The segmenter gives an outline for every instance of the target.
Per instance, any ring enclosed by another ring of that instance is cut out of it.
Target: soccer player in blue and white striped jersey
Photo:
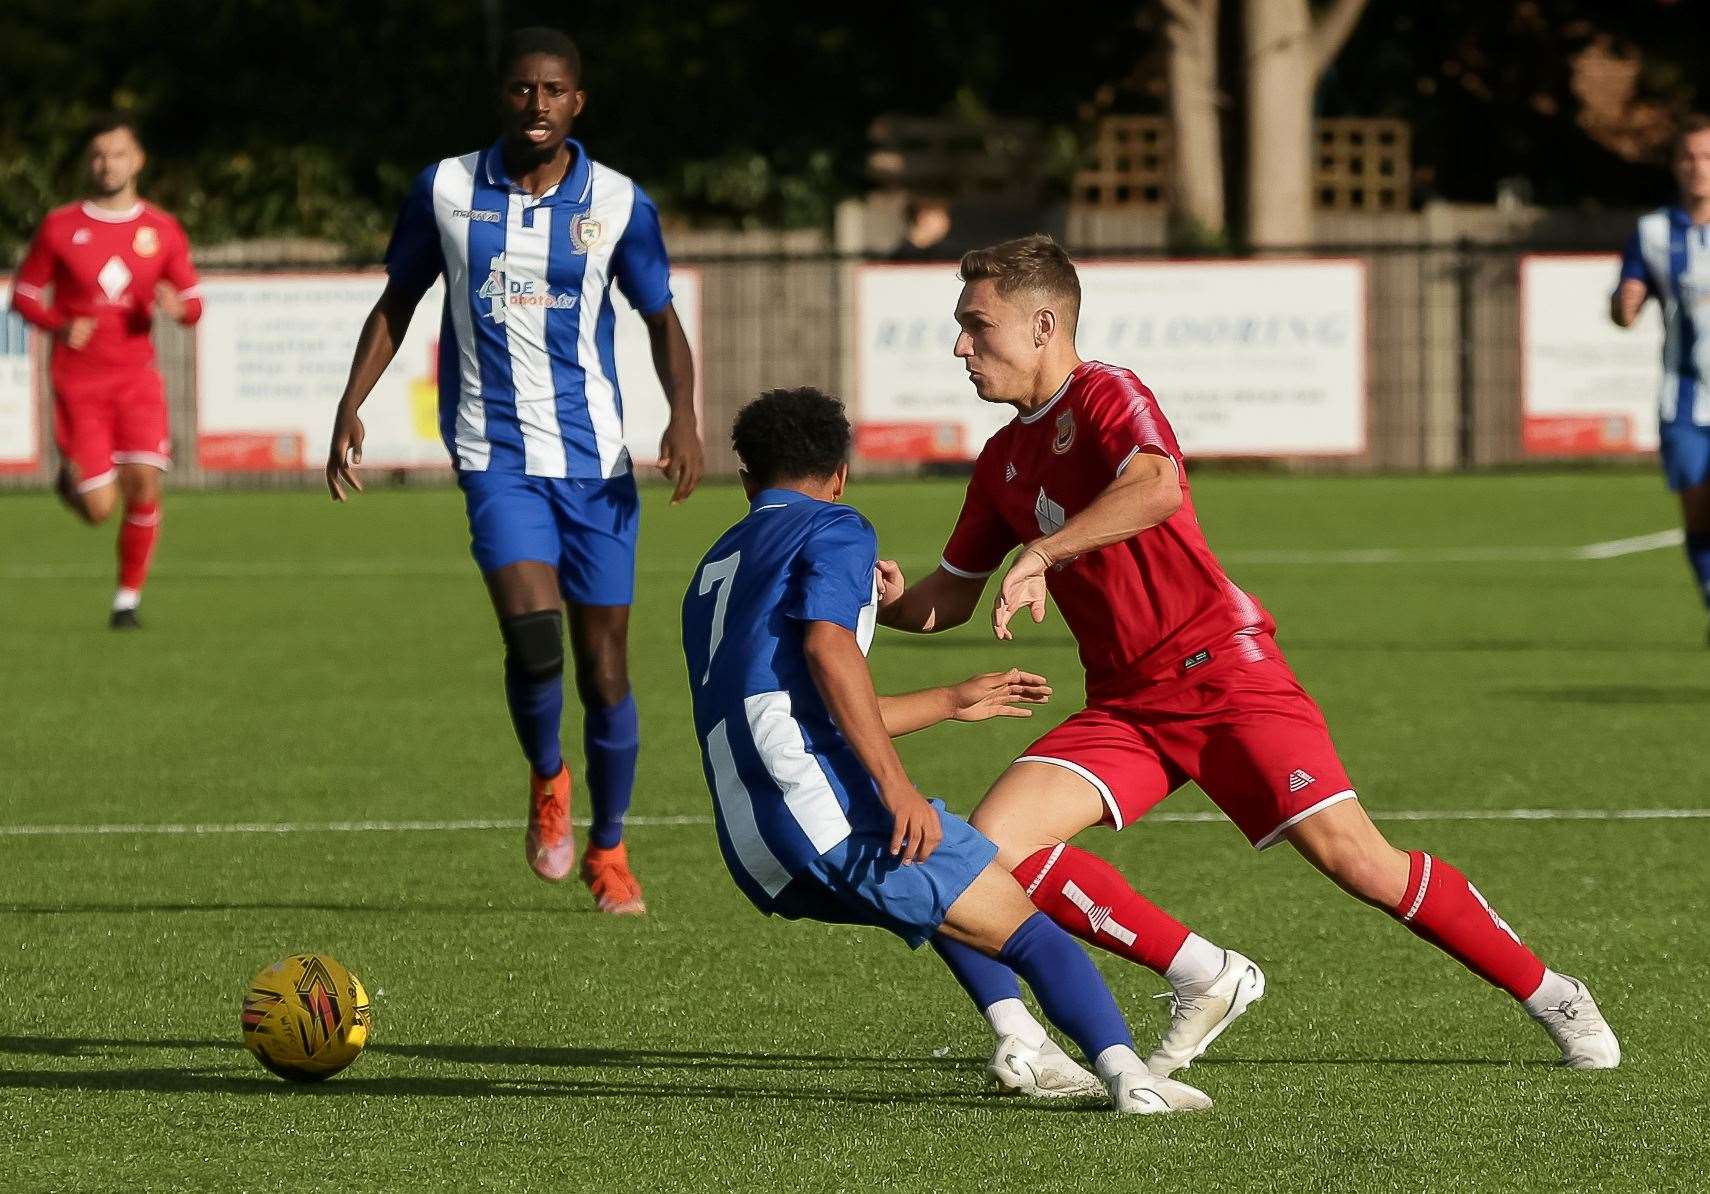
[[[838,502],[846,481],[851,432],[839,402],[813,389],[768,391],[739,413],[732,433],[750,503],[749,515],[719,538],[697,568],[683,605],[683,640],[696,726],[722,854],[741,891],[763,912],[781,917],[886,928],[914,947],[930,940],[980,1006],[1015,1016],[1018,1032],[1000,1041],[991,1074],[1005,1088],[1039,1094],[1081,1093],[1099,1084],[1054,1047],[1020,1002],[1015,975],[1027,979],[1047,1016],[1082,1049],[1120,1112],[1152,1113],[1210,1106],[1210,1100],[1190,1086],[1150,1074],[1134,1052],[1129,1030],[1104,980],[1077,943],[1031,903],[1012,875],[995,863],[996,847],[970,824],[920,795],[903,768],[890,739],[944,721],[1028,714],[1015,705],[1049,695],[1042,679],[1014,671],[900,696],[878,697],[866,664],[877,612],[877,539],[861,514]]]
[[[1666,481],[1681,501],[1688,558],[1706,606],[1710,608],[1710,394],[1705,387],[1710,378],[1710,116],[1696,115],[1685,119],[1675,141],[1672,164],[1680,192],[1680,203],[1643,215],[1624,252],[1620,280],[1611,302],[1611,317],[1621,327],[1631,326],[1647,298],[1655,297],[1661,305],[1665,327],[1662,382],[1659,388],[1660,450]]]
[[[627,627],[633,593],[639,501],[622,433],[623,403],[615,368],[614,283],[643,317],[672,414],[660,448],[660,465],[681,502],[698,484],[703,460],[693,404],[693,364],[669,289],[669,266],[656,208],[636,183],[591,158],[568,133],[585,103],[579,49],[559,31],[532,27],[510,35],[499,61],[501,138],[486,149],[442,160],[419,174],[404,204],[386,258],[388,283],[362,331],[328,451],[327,480],[335,501],[356,488],[363,436],[358,408],[400,346],[416,305],[437,277],[446,281],[438,366],[441,431],[466,499],[473,554],[487,582],[506,648],[505,687],[513,723],[530,767],[530,815],[524,850],[535,872],[551,882],[566,878],[575,858],[569,823],[570,776],[561,751],[563,609],[568,606],[577,687],[582,703],[592,825],[580,872],[603,911],[638,915],[646,910],[621,837],[638,754],[638,725],[627,669]]]

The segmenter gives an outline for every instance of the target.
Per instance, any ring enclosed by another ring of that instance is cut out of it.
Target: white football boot
[[[1039,1047],[1029,1046],[1016,1036],[1006,1036],[1000,1040],[987,1070],[999,1093],[1048,1098],[1060,1098],[1106,1094],[1106,1088],[1099,1078],[1079,1065],[1049,1038]]]
[[[1146,1064],[1154,1074],[1165,1076],[1189,1067],[1227,1027],[1265,994],[1265,979],[1261,970],[1249,959],[1232,950],[1226,950],[1225,966],[1204,988],[1180,990],[1160,998],[1170,998],[1172,1023]]]
[[[1620,1045],[1585,984],[1569,976],[1564,976],[1573,984],[1575,991],[1572,996],[1535,1014],[1534,1018],[1543,1026],[1562,1052],[1562,1064],[1568,1068],[1585,1070],[1617,1068],[1621,1059]]]
[[[1107,1090],[1117,1112],[1121,1114],[1157,1114],[1182,1111],[1210,1109],[1213,1105],[1212,1099],[1201,1091],[1184,1083],[1146,1071],[1113,1074],[1108,1081]]]

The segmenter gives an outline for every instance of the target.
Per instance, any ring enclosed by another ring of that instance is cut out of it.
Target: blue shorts
[[[1673,491],[1678,492],[1696,487],[1710,481],[1710,428],[1689,423],[1663,424],[1660,429],[1660,445],[1663,467],[1668,486]]]
[[[889,837],[857,832],[815,860],[779,893],[771,912],[780,917],[884,928],[899,936],[914,949],[935,935],[950,908],[997,854],[996,845],[961,818],[946,811],[942,800],[931,801],[939,811],[943,834],[941,843],[925,862],[902,867],[889,852]]]
[[[553,479],[500,471],[458,472],[458,483],[465,496],[474,558],[484,574],[520,561],[540,561],[555,567],[564,599],[577,605],[626,606],[633,602],[639,499],[632,473],[606,479]]]

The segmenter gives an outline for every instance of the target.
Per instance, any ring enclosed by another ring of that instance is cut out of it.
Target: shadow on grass
[[[477,903],[456,904],[439,902],[349,903],[290,901],[224,901],[205,903],[176,902],[130,903],[106,902],[56,902],[0,904],[0,915],[48,916],[93,914],[110,915],[300,911],[368,914],[444,914],[468,916],[534,914],[558,916],[595,915],[593,907],[568,904],[489,905]]]
[[[0,1090],[57,1090],[320,1097],[509,1097],[703,1099],[887,1105],[904,1104],[1059,1113],[1102,1109],[1102,1100],[1072,1100],[1048,1104],[952,1090],[895,1093],[804,1089],[798,1086],[745,1084],[721,1079],[720,1070],[776,1074],[923,1071],[978,1073],[977,1058],[845,1057],[826,1054],[749,1054],[721,1052],[510,1046],[417,1045],[376,1043],[367,1052],[419,1059],[445,1066],[581,1067],[594,1072],[576,1077],[447,1073],[422,1075],[366,1076],[358,1068],[325,1083],[296,1085],[263,1075],[245,1063],[86,1069],[0,1070]],[[242,1051],[242,1045],[228,1040],[0,1037],[0,1055],[30,1055],[62,1058],[117,1057],[145,1049]],[[684,1071],[666,1078],[640,1075],[661,1068]]]
[[[1679,686],[1612,684],[1527,688],[1511,688],[1500,690],[1506,694],[1528,700],[1555,703],[1598,705],[1710,705],[1710,686]]]
[[[592,1072],[574,1076],[503,1075],[459,1073],[367,1076],[358,1068],[323,1084],[293,1085],[261,1074],[244,1062],[127,1068],[0,1070],[0,1090],[59,1090],[321,1097],[506,1097],[704,1099],[871,1105],[922,1105],[1058,1113],[1103,1109],[1103,1100],[1009,1100],[987,1093],[946,1090],[897,1093],[805,1089],[799,1086],[748,1084],[728,1080],[720,1071],[775,1075],[844,1073],[858,1076],[902,1072],[935,1072],[945,1081],[960,1073],[973,1081],[981,1066],[978,1058],[844,1056],[803,1053],[778,1054],[574,1047],[401,1044],[377,1042],[367,1052],[424,1061],[439,1067],[581,1068]],[[216,1050],[235,1055],[243,1046],[231,1040],[18,1037],[0,1037],[0,1054],[65,1058],[121,1057],[142,1050]],[[1282,1065],[1496,1067],[1555,1068],[1544,1062],[1470,1058],[1223,1058],[1201,1060],[1197,1066]],[[644,1073],[662,1069],[682,1071],[663,1078]]]

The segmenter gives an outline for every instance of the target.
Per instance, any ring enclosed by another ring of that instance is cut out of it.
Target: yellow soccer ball
[[[285,1079],[300,1082],[322,1081],[349,1066],[365,1047],[373,1022],[368,996],[358,978],[330,955],[297,953],[261,970],[251,981],[242,1002],[241,1023],[245,1046],[268,1070]]]

